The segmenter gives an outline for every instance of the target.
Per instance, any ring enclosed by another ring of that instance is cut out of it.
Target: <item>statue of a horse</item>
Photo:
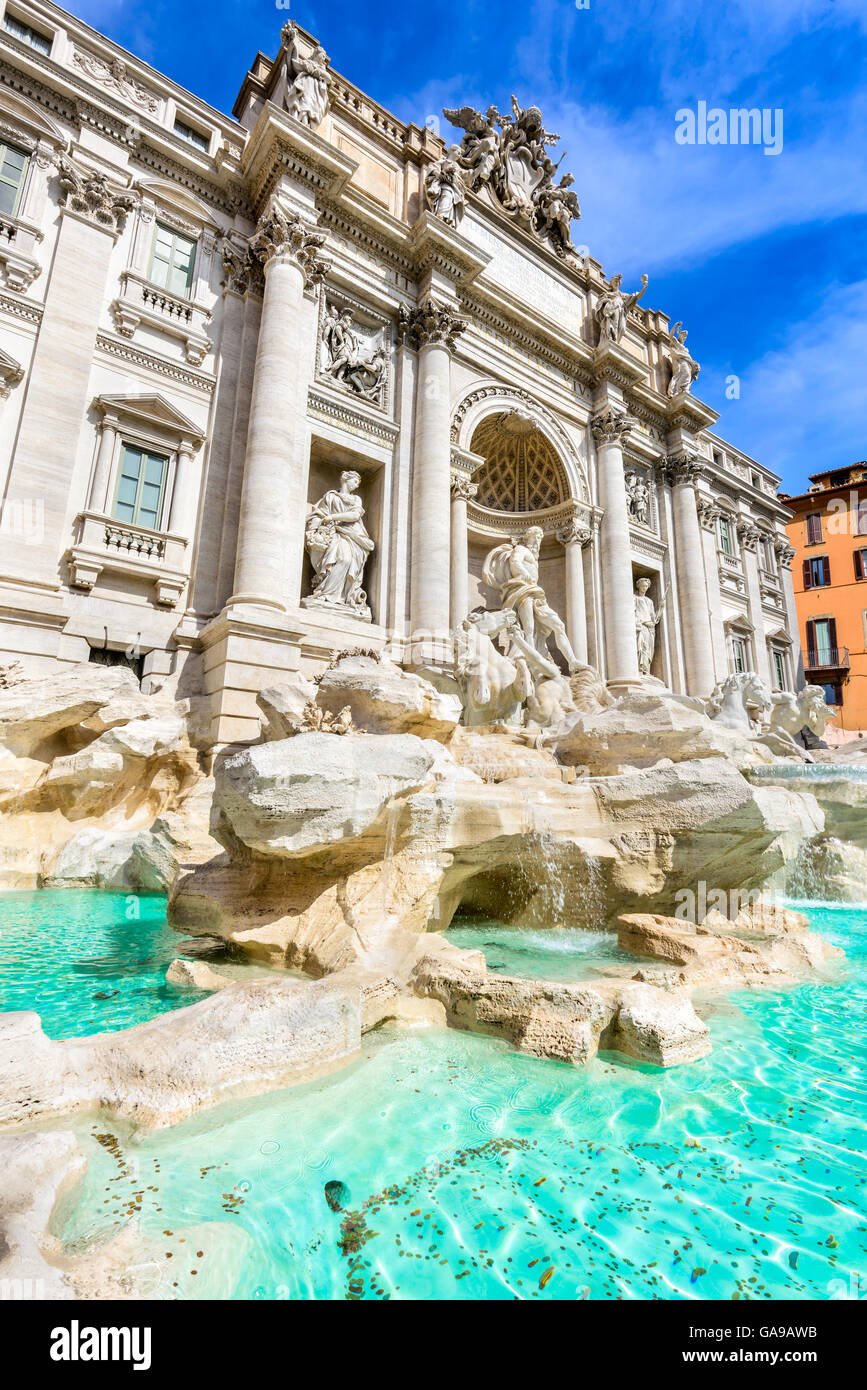
[[[733,730],[752,735],[760,734],[770,715],[772,704],[771,694],[764,680],[755,672],[733,673],[717,685],[706,704],[706,712],[710,718]]]

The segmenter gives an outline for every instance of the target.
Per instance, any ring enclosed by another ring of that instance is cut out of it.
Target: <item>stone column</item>
[[[96,462],[88,505],[90,510],[99,513],[107,513],[110,503],[109,491],[112,465],[119,423],[118,416],[103,409],[103,421]]]
[[[622,440],[630,427],[626,414],[609,408],[591,421],[598,454],[600,501],[604,511],[600,529],[600,548],[605,651],[608,683],[615,686],[635,685],[640,681],[636,643],[629,521],[624,479]]]
[[[413,468],[411,563],[411,625],[415,633],[447,634],[450,626],[451,582],[450,356],[458,335],[466,326],[451,308],[429,299],[415,310],[403,312],[403,328],[409,343],[418,349]]]
[[[469,610],[469,570],[467,516],[467,503],[476,496],[479,487],[463,475],[453,473],[451,484],[451,572],[450,599],[450,626],[455,629],[466,617]]]
[[[695,486],[700,475],[700,465],[696,454],[685,451],[667,457],[667,470],[672,492],[675,558],[688,694],[706,697],[710,695],[715,685],[715,672],[701,533],[698,516]]]
[[[233,597],[228,602],[286,611],[286,595],[298,590],[303,556],[307,468],[296,455],[297,416],[306,406],[298,397],[306,346],[301,329],[304,288],[321,280],[331,266],[317,254],[326,239],[293,214],[274,206],[261,220],[250,246],[264,266],[265,289],[254,376],[240,511]]]
[[[742,521],[736,527],[746,582],[749,617],[754,629],[754,655],[756,672],[773,687],[769,655],[765,638],[765,629],[762,609],[761,588],[758,567],[758,547],[761,537],[761,530],[749,521]]]
[[[95,342],[104,301],[111,253],[136,199],[129,192],[111,187],[107,176],[61,156],[59,174],[64,204],[40,328],[30,369],[20,429],[4,505],[10,515],[22,508],[26,514],[38,510],[39,526],[19,544],[13,539],[6,548],[6,571],[48,587],[57,587],[60,577],[58,561],[72,539],[68,518],[87,500],[86,481],[81,482],[81,498],[71,499],[78,443],[90,398],[90,380]]]
[[[574,517],[567,526],[557,532],[557,538],[565,547],[566,629],[572,646],[579,661],[586,664],[588,660],[588,646],[583,551],[591,539],[591,529],[579,517]]]

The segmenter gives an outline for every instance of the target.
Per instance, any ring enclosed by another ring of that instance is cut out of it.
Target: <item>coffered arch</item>
[[[487,456],[483,443],[487,442],[499,448],[499,441],[513,429],[518,440],[523,430],[528,443],[524,446],[532,451],[532,461],[538,470],[537,485],[525,488],[526,504],[513,510],[534,511],[571,500],[590,503],[586,471],[568,434],[553,414],[543,406],[527,391],[488,381],[480,383],[465,393],[453,412],[451,432],[452,444],[459,449]],[[509,485],[502,459],[497,459],[490,479],[492,495],[505,494]],[[513,495],[520,500],[522,493],[521,478],[516,476]],[[479,481],[483,478],[479,471],[475,480]],[[543,494],[550,498],[547,502],[542,500]]]

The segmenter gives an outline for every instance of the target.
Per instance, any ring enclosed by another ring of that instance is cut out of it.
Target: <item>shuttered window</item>
[[[831,581],[829,560],[827,556],[816,556],[803,560],[803,584],[805,589],[830,586]]]
[[[855,579],[859,580],[867,578],[867,550],[856,550],[853,555]]]
[[[806,516],[806,536],[807,544],[816,544],[821,543],[823,538],[821,513],[813,513]]]

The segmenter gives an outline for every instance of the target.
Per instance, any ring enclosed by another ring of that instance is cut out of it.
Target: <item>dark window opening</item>
[[[129,656],[124,649],[96,648],[91,647],[89,655],[89,663],[113,667],[124,666],[133,671],[138,681],[142,681],[144,656]]]

